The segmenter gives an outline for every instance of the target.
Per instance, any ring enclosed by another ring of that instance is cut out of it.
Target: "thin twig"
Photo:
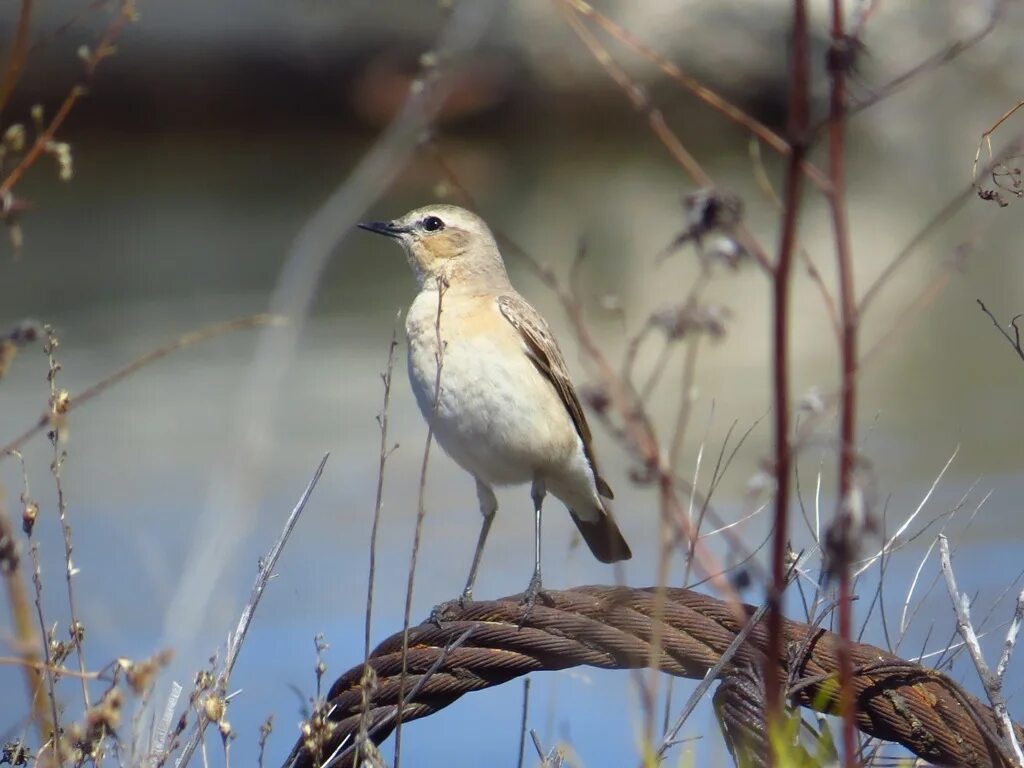
[[[376,562],[376,546],[382,507],[384,479],[387,460],[394,449],[387,446],[389,415],[389,407],[394,363],[397,346],[397,315],[396,325],[393,329],[385,369],[381,376],[384,391],[382,409],[377,419],[380,430],[380,439],[376,495],[369,547],[369,567],[365,622],[364,657],[369,659]]]
[[[68,521],[67,502],[63,487],[62,472],[66,454],[62,447],[64,442],[62,424],[64,409],[64,401],[57,383],[61,367],[55,356],[58,340],[52,328],[45,326],[46,339],[44,347],[48,360],[48,372],[50,413],[51,423],[55,425],[49,434],[53,456],[50,467],[57,494],[58,513],[64,547],[65,580],[70,622],[69,631],[76,653],[79,669],[84,708],[88,710],[90,706],[89,688],[85,677],[86,665],[83,648],[84,627],[78,618],[73,580],[78,571],[72,564],[73,545],[71,525]]]
[[[622,27],[598,11],[584,0],[562,0],[578,13],[592,19],[610,35],[616,38],[653,63],[666,74],[707,104],[749,132],[753,138],[767,145],[782,156],[789,156],[791,148],[784,138],[738,107],[682,70],[679,66],[656,52]],[[822,171],[805,159],[802,167],[810,180],[821,190],[826,191],[829,181]]]
[[[1024,361],[1024,349],[1021,344],[1020,329],[1017,324],[1020,318],[1024,316],[1021,314],[1016,315],[1011,319],[1010,324],[1014,331],[1013,337],[1003,327],[997,319],[980,299],[976,299],[977,303],[981,309],[991,320],[993,324],[1001,334],[1014,349],[1020,358]]]
[[[289,516],[280,534],[269,552],[260,562],[260,568],[248,601],[244,607],[234,632],[230,637],[223,667],[218,677],[218,687],[222,690],[226,690],[227,684],[251,624],[255,611],[272,576],[278,560],[294,528],[322,474],[330,453],[323,456],[313,476]],[[198,717],[196,726],[185,745],[176,763],[176,768],[185,768],[201,741],[209,720],[204,717]]]
[[[408,638],[410,623],[416,570],[426,509],[425,500],[427,478],[437,410],[441,393],[441,382],[446,342],[442,337],[442,322],[443,298],[447,288],[444,278],[438,278],[437,293],[437,311],[435,321],[435,362],[436,368],[432,409],[427,432],[420,472],[417,509],[413,546],[408,573],[403,622],[402,659],[402,674],[397,712],[397,722],[395,731],[394,768],[400,768],[402,714],[404,703],[404,690],[408,659]]]
[[[707,188],[714,186],[713,180],[698,161],[683,144],[667,123],[661,110],[653,106],[642,88],[635,84],[606,48],[581,21],[577,9],[572,6],[573,0],[554,0],[567,23],[595,59],[600,64],[628,98],[634,109],[646,115],[648,124],[652,132],[661,142],[676,162],[698,187]],[[735,229],[743,245],[765,271],[770,272],[770,262],[760,243],[741,221]]]
[[[879,103],[927,72],[932,71],[953,60],[988,36],[998,25],[1008,4],[1008,0],[992,0],[992,7],[986,23],[975,33],[954,42],[905,71],[874,91],[871,97],[853,105],[848,105],[845,113],[847,117],[857,114]],[[815,126],[814,133],[821,127]]]

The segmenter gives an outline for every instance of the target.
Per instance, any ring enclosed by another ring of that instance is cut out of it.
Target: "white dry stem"
[[[877,553],[865,559],[862,566],[854,572],[854,578],[858,577],[866,571],[880,558],[889,553],[896,542],[906,531],[927,504],[937,487],[959,452],[959,444],[942,469],[935,478],[928,490],[914,511],[904,521],[896,531]]]
[[[1024,756],[1008,713],[1006,702],[1002,692],[1002,673],[993,674],[987,665],[970,618],[970,602],[966,594],[959,594],[952,566],[948,541],[945,535],[939,535],[938,540],[942,570],[949,595],[955,609],[957,629],[966,644],[971,657],[996,716],[1002,734],[1010,746],[1018,766],[1024,766]],[[1000,665],[1005,673],[1004,656],[1007,664],[1015,642],[1021,619],[1024,614],[1024,592],[1018,599],[1017,607],[1000,661]]]
[[[177,703],[184,688],[176,681],[171,682],[171,690],[167,698],[163,712],[153,732],[149,754],[146,763],[151,766],[156,766],[159,756],[165,751],[167,738],[175,712]]]

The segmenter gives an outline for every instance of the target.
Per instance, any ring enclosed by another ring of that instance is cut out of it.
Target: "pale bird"
[[[480,216],[452,205],[429,205],[392,221],[361,223],[359,227],[400,241],[420,288],[406,315],[409,378],[419,407],[443,450],[474,477],[483,520],[462,600],[471,600],[482,552],[498,506],[492,487],[531,482],[535,524],[534,573],[523,599],[531,606],[541,588],[541,509],[547,491],[562,501],[596,559],[608,563],[631,558],[631,553],[605,502],[614,495],[597,470],[589,427],[560,350],[545,320],[511,285],[494,236]]]

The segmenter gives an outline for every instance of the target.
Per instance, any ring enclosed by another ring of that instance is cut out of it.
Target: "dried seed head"
[[[663,331],[670,340],[679,340],[694,332],[703,333],[716,341],[726,334],[726,322],[731,316],[729,309],[722,305],[710,304],[708,305],[693,305],[671,306],[660,309],[652,314],[649,322]]]
[[[809,414],[816,415],[823,413],[826,408],[825,400],[819,389],[815,387],[809,390],[798,400],[797,405],[798,409]]]
[[[684,196],[684,210],[689,231],[693,237],[715,230],[728,231],[735,227],[742,219],[743,211],[742,199],[736,194],[713,188],[702,188]]]
[[[66,413],[70,406],[70,395],[68,391],[64,390],[60,390],[55,396],[51,398],[51,408],[52,412],[58,415],[62,415]]]
[[[604,414],[608,409],[612,400],[604,388],[588,384],[578,386],[577,391],[581,399],[598,414]]]
[[[167,666],[173,657],[173,651],[166,649],[155,654],[151,657],[141,662],[132,662],[126,659],[119,660],[118,664],[125,672],[126,679],[135,694],[140,696],[150,689],[156,677],[161,669]]]
[[[33,501],[29,500],[24,503],[22,518],[22,526],[23,530],[27,536],[31,536],[38,514],[38,505]]]
[[[211,722],[218,722],[224,717],[226,706],[224,700],[220,697],[211,693],[205,700],[203,704],[203,711],[207,719]]]
[[[13,124],[6,129],[3,138],[3,145],[8,149],[14,152],[20,152],[24,149],[25,143],[25,130],[23,124]]]

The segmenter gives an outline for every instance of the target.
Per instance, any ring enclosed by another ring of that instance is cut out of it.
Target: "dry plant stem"
[[[20,559],[17,554],[13,554],[6,565],[1,569],[11,614],[11,622],[14,632],[15,646],[20,652],[20,656],[9,661],[0,657],[0,663],[16,663],[23,666],[29,706],[38,734],[40,743],[45,743],[54,733],[53,722],[48,711],[43,672],[47,672],[51,678],[54,670],[47,662],[40,661],[37,650],[40,646],[40,637],[34,629],[30,602]],[[10,542],[12,547],[16,540],[14,530],[0,494],[0,542]]]
[[[857,308],[858,316],[863,317],[871,303],[875,300],[883,287],[889,282],[891,277],[917,249],[932,232],[952,217],[967,201],[973,197],[973,187],[968,186],[949,201],[917,232],[886,266],[870,285],[861,298]]]
[[[216,690],[227,690],[227,685],[255,613],[264,591],[272,576],[278,560],[287,542],[324,470],[329,454],[324,454],[313,476],[289,516],[278,538],[267,555],[261,559],[259,572],[255,581],[248,601],[244,607],[234,632],[230,637],[222,669],[218,677]],[[184,768],[189,762],[196,749],[203,740],[203,735],[209,722],[207,718],[200,716],[176,763],[177,768]]]
[[[27,56],[29,31],[31,19],[33,0],[22,0],[21,7],[10,55],[3,74],[3,78],[0,82],[0,114],[2,114],[10,98],[19,79]]]
[[[416,570],[426,509],[425,502],[426,483],[434,432],[433,428],[441,390],[441,379],[443,367],[445,343],[441,334],[441,323],[444,293],[448,287],[443,278],[439,278],[437,315],[435,321],[436,364],[435,387],[431,417],[429,421],[420,472],[416,520],[413,545],[408,575],[403,621],[402,675],[398,706],[396,714],[397,722],[395,731],[394,768],[400,767],[402,716],[404,701],[404,689],[407,670],[408,654],[408,634],[410,623]]]
[[[769,643],[768,658],[778,658],[783,642],[782,594],[785,589],[791,458],[790,438],[789,337],[790,286],[802,185],[801,163],[804,156],[808,122],[809,55],[808,22],[805,0],[794,0],[793,7],[789,129],[792,151],[787,165],[779,253],[772,278],[773,296],[772,369],[774,425],[774,462],[776,489],[771,558],[772,581],[768,596],[769,610],[768,623]],[[782,725],[783,707],[782,690],[775,670],[766,665],[765,672],[767,726],[770,732]]]
[[[80,393],[69,398],[64,411],[64,415],[102,394],[109,388],[132,375],[142,368],[178,350],[210,339],[225,334],[253,327],[281,322],[280,318],[265,314],[258,314],[212,325],[183,335],[171,343],[154,349]],[[52,421],[52,414],[49,410],[44,412],[36,423],[0,449],[0,459],[14,452],[35,435],[50,426]]]
[[[1002,680],[1004,676],[1014,649],[1024,616],[1024,589],[1018,595],[1014,614],[1004,642],[1004,647],[997,665],[996,674],[997,679]]]
[[[382,408],[378,418],[380,433],[379,458],[374,513],[369,546],[369,565],[364,638],[364,657],[369,658],[376,561],[376,546],[382,509],[383,490],[386,464],[392,450],[387,444],[389,409],[395,354],[397,347],[397,316],[396,325],[393,329],[385,369],[381,376],[384,391]]]
[[[965,642],[980,679],[995,713],[1000,727],[1002,739],[1010,746],[1018,766],[1024,766],[1024,755],[1008,714],[1006,702],[1002,692],[1003,679],[1001,674],[993,674],[987,665],[970,618],[970,602],[965,594],[959,593],[952,567],[948,539],[941,533],[938,537],[941,566],[948,592],[956,614],[957,630]],[[1023,609],[1019,598],[1013,626],[1019,627],[1021,614]],[[1007,642],[1009,649],[1004,647],[1003,655],[1008,660],[1012,647],[1011,637],[1008,633]],[[1005,672],[1002,656],[998,668]]]
[[[983,133],[978,145],[972,166],[972,185],[976,190],[981,191],[978,175],[978,166],[982,149],[987,146],[990,166],[995,162],[992,149],[991,138],[992,134],[1008,119],[1024,106],[1024,100],[1021,100],[1014,106],[1008,110],[991,126]]]
[[[791,147],[783,138],[769,128],[680,69],[677,65],[656,52],[626,30],[598,11],[584,0],[562,0],[578,13],[592,19],[610,35],[619,40],[656,65],[667,75],[678,82],[701,100],[750,133],[753,137],[767,145],[782,156],[788,156],[791,152]],[[809,180],[824,192],[828,191],[829,181],[817,167],[806,160],[801,165]]]
[[[84,707],[87,711],[91,707],[88,686],[85,676],[86,667],[82,643],[84,629],[78,618],[73,582],[74,576],[77,572],[72,563],[73,545],[71,528],[67,515],[67,503],[63,488],[62,469],[66,454],[63,450],[62,426],[62,417],[63,413],[57,381],[57,375],[61,367],[53,354],[59,342],[52,329],[47,326],[46,331],[47,338],[45,348],[47,353],[49,369],[48,376],[50,390],[51,422],[54,426],[50,434],[53,450],[51,469],[57,493],[59,519],[64,545],[66,590],[69,610],[70,628],[70,636],[76,650]]]
[[[832,23],[831,42],[833,55],[829,73],[831,80],[828,126],[828,171],[831,182],[829,200],[835,240],[839,293],[841,338],[840,343],[841,372],[838,489],[839,502],[836,522],[840,527],[843,555],[839,564],[839,658],[843,756],[844,766],[851,768],[856,764],[856,745],[855,702],[852,684],[853,671],[849,651],[849,642],[852,635],[852,599],[849,555],[852,545],[852,512],[847,501],[854,491],[857,354],[858,325],[851,249],[845,195],[845,134],[846,74],[841,54],[852,43],[846,39],[843,0],[831,0]]]
[[[43,659],[46,670],[47,696],[53,728],[44,739],[36,757],[37,762],[45,766],[56,764],[64,766],[63,753],[59,743],[60,734],[62,730],[55,688],[55,675],[49,670],[53,667],[48,639],[47,626],[43,611],[42,600],[43,587],[41,566],[39,560],[37,544],[33,543],[29,549],[33,566],[33,582],[35,594],[35,605],[44,655]],[[47,758],[47,762],[42,760],[40,756],[48,746],[56,758]]]

